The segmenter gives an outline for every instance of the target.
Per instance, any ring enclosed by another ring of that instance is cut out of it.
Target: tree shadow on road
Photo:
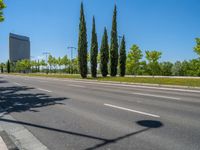
[[[107,146],[107,145],[112,144],[119,142],[119,141],[130,137],[141,133],[149,130],[159,128],[163,126],[163,125],[160,121],[148,120],[143,120],[136,122],[139,125],[145,128],[142,129],[128,134],[115,138],[111,139],[103,138],[96,136],[75,132],[59,129],[54,128],[40,125],[35,124],[31,123],[29,123],[21,121],[17,121],[8,119],[0,118],[0,121],[9,123],[20,124],[26,126],[28,126],[42,129],[51,131],[58,132],[71,135],[77,136],[90,139],[95,140],[101,141],[101,143],[91,147],[84,149],[87,150],[93,150]]]
[[[13,112],[14,112],[36,111],[32,109],[37,108],[44,107],[57,104],[64,104],[61,102],[69,98],[61,97],[55,98],[43,93],[39,93],[33,94],[35,93],[30,92],[30,90],[34,90],[34,88],[32,88],[24,86],[13,86],[9,87],[0,87],[0,113],[9,114]],[[143,120],[136,122],[136,124],[143,127],[141,130],[132,132],[132,133],[127,134],[111,139],[104,138],[92,135],[64,130],[45,126],[40,125],[26,122],[7,119],[0,117],[0,121],[3,122],[11,123],[16,124],[20,124],[26,126],[48,130],[53,132],[57,132],[76,136],[90,139],[100,141],[100,143],[91,147],[86,148],[85,150],[94,150],[100,148],[102,148],[110,144],[113,144],[125,139],[144,132],[153,129],[159,128],[163,126],[162,122],[151,120]]]
[[[159,122],[161,121],[149,120],[140,120],[142,121],[138,121],[135,123],[139,125],[140,126],[144,127],[145,128],[138,131],[133,132],[119,137],[109,140],[106,140],[101,143],[94,146],[86,149],[87,150],[94,150],[105,146],[111,144],[119,142],[119,141],[130,137],[141,133],[149,130],[159,128],[163,126],[163,123]]]
[[[13,112],[36,111],[31,109],[33,109],[36,108],[50,106],[48,105],[62,104],[61,100],[62,101],[66,100],[68,98],[62,97],[52,97],[46,94],[42,93],[34,93],[29,91],[35,89],[33,88],[32,88],[24,86],[13,86],[9,87],[0,87],[0,110],[1,110],[0,112],[5,114],[9,114]]]

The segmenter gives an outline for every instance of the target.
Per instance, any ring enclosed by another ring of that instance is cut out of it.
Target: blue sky
[[[198,56],[193,52],[193,48],[195,45],[195,38],[200,36],[200,0],[83,0],[85,11],[89,44],[90,44],[92,17],[94,15],[96,19],[96,23],[99,45],[101,41],[104,26],[106,26],[110,37],[113,8],[115,3],[117,4],[118,12],[118,31],[120,35],[125,34],[127,45],[127,52],[133,44],[138,44],[144,53],[147,50],[158,50],[163,52],[162,61],[170,60],[170,61],[195,59]],[[27,36],[29,36],[31,40],[31,54],[35,59],[42,56],[42,53],[47,51],[56,56],[62,56],[66,54],[70,55],[70,53],[67,49],[68,46],[73,46],[77,47],[80,4],[81,0],[11,0],[4,0],[8,7],[4,10],[6,22],[0,23],[0,62],[8,60],[8,36],[10,32]]]

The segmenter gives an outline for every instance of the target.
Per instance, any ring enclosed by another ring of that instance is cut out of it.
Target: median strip
[[[113,105],[109,104],[103,104],[106,106],[119,109],[132,112],[144,115],[153,117],[158,118],[160,118],[160,116],[153,114],[140,111],[134,110],[127,108]]]
[[[172,97],[165,96],[159,95],[155,95],[142,93],[131,93],[135,95],[145,96],[154,97],[161,98],[170,99],[179,100],[182,98]]]

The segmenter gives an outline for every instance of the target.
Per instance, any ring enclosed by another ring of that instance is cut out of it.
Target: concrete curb
[[[17,146],[19,149],[20,150],[48,150],[48,148],[44,145],[30,132],[26,129],[23,125],[17,124],[17,121],[11,116],[9,115],[5,115],[0,118],[6,120],[7,120],[11,121],[11,122],[5,122],[1,121],[0,124],[0,125],[8,134],[12,140]],[[12,123],[13,120],[13,122],[16,122],[16,123]]]
[[[0,119],[4,120],[6,121],[0,121],[0,131],[5,131],[8,136],[11,140],[4,140],[8,142],[8,145],[6,146],[13,146],[13,148],[15,148],[15,146],[14,146],[15,144],[18,149],[11,149],[12,150],[48,150],[48,148],[44,145],[29,131],[23,125],[17,124],[17,121],[10,115],[4,115],[2,112],[0,115]],[[14,145],[11,144],[13,141]],[[0,109],[2,109],[1,106]]]
[[[18,148],[14,143],[9,136],[5,131],[1,131],[0,134],[0,135],[5,143],[7,147],[8,150],[20,150]]]

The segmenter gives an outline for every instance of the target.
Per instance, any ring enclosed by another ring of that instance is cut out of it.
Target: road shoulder
[[[19,150],[48,150],[48,148],[44,145],[30,132],[22,125],[21,125],[10,115],[2,115],[1,113],[0,122],[0,126],[1,130],[5,130],[1,133],[4,134],[4,138],[6,139],[6,137],[9,140],[5,140],[5,142],[6,143],[8,147],[16,147],[14,146],[15,144],[17,148],[18,147]],[[8,136],[11,140],[11,142],[8,138]],[[11,149],[14,150],[18,150],[16,149]]]

